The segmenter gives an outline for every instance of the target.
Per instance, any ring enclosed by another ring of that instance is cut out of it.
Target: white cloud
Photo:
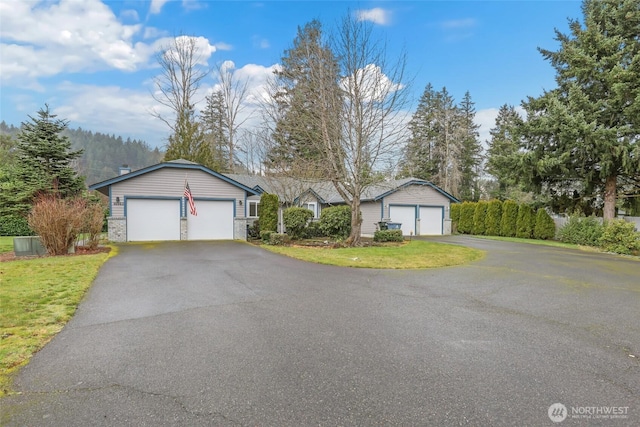
[[[0,33],[2,40],[1,49],[2,81],[12,80],[23,86],[33,83],[25,80],[67,72],[91,71],[114,68],[131,72],[147,62],[151,53],[149,46],[143,43],[134,43],[133,37],[140,32],[142,25],[125,25],[118,21],[112,10],[98,0],[63,0],[57,3],[15,2],[0,2],[0,13],[3,17],[2,27]]]
[[[450,20],[441,22],[440,24],[441,28],[446,29],[458,29],[471,28],[476,26],[477,22],[474,18],[467,18],[466,19]]]
[[[201,2],[197,0],[182,0],[182,6],[185,10],[190,11],[203,9],[207,7],[207,5],[203,2]]]
[[[149,11],[150,14],[159,14],[164,4],[168,2],[168,0],[151,0],[151,3]]]
[[[390,22],[391,12],[387,10],[380,8],[375,8],[371,9],[356,10],[356,16],[359,21],[369,21],[379,25],[388,25]]]
[[[196,60],[196,64],[203,65],[207,65],[208,61],[212,54],[216,51],[216,47],[210,44],[207,38],[203,37],[183,36],[179,36],[174,39],[170,38],[159,39],[155,44],[161,49],[166,49],[165,55],[170,55],[176,53],[171,49],[176,47],[180,50],[184,47],[189,48],[191,41],[195,44],[194,60]]]
[[[358,70],[354,76],[344,78],[342,82],[343,88],[347,91],[353,91],[356,87],[366,101],[371,102],[381,102],[392,93],[404,88],[401,83],[395,83],[386,76],[378,65],[372,64],[368,64],[363,68]]]
[[[262,38],[258,36],[254,36],[253,39],[253,46],[256,48],[263,49],[267,49],[271,46],[268,40],[264,38]]]
[[[489,108],[487,109],[483,109],[476,112],[474,119],[475,124],[480,126],[479,131],[478,129],[480,141],[486,149],[487,143],[486,143],[490,138],[490,131],[495,125],[495,120],[499,112],[499,108]]]
[[[215,46],[217,50],[226,51],[233,50],[233,46],[229,44],[222,42],[217,42],[219,43],[215,43],[214,47]]]

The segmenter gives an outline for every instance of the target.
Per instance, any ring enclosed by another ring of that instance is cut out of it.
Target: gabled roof
[[[141,169],[93,184],[88,188],[91,190],[96,190],[108,195],[108,187],[114,184],[128,180],[150,172],[165,168],[170,168],[192,170],[199,170],[211,175],[252,194],[260,194],[257,191],[229,177],[219,173],[199,164],[183,159],[178,159],[160,163]]]
[[[284,194],[283,190],[287,185],[292,188],[297,188],[301,190],[290,202],[296,202],[303,194],[311,194],[324,204],[340,204],[345,202],[332,183],[328,181],[304,183],[287,177],[279,178],[272,177],[268,178],[257,175],[230,174],[226,175],[235,180],[260,191],[279,195],[280,200],[286,200],[292,197]],[[459,203],[459,200],[431,182],[416,178],[411,177],[398,180],[391,180],[379,183],[366,188],[362,194],[361,201],[377,201],[395,192],[412,185],[421,185],[430,187],[455,203]]]

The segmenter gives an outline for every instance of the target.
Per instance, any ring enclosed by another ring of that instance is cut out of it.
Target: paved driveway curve
[[[433,270],[407,271],[345,269],[299,262],[238,242],[198,242],[122,245],[118,256],[107,262],[69,325],[24,368],[14,384],[20,394],[0,400],[3,425],[58,426],[363,425],[553,425],[547,414],[550,404],[563,403],[570,415],[561,425],[640,425],[640,262],[603,254],[460,237],[437,239],[488,250],[486,258],[471,265]],[[596,407],[623,408],[619,419],[573,419],[570,411]]]

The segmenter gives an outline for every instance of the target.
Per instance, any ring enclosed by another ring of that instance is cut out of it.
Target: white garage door
[[[443,208],[439,207],[420,207],[420,235],[442,235]]]
[[[127,241],[150,241],[173,240],[180,240],[180,200],[174,200],[132,199],[127,199],[126,205],[127,229]]]
[[[390,206],[390,216],[391,222],[396,222],[401,223],[401,228],[403,232],[403,235],[415,235],[416,210],[414,206]]]
[[[187,232],[188,240],[208,240],[233,239],[234,223],[234,207],[232,201],[209,201],[195,200],[197,212],[197,216],[194,216],[187,212]]]

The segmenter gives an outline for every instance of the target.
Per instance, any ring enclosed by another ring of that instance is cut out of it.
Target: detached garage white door
[[[401,228],[404,236],[411,235],[415,235],[416,212],[416,208],[413,206],[390,206],[390,216],[391,222],[396,222],[401,223]]]
[[[180,240],[180,200],[174,200],[132,199],[128,199],[126,203],[127,233],[127,241],[150,241],[173,240]]]
[[[189,213],[187,208],[187,235],[188,240],[210,240],[233,239],[234,225],[234,206],[232,201],[209,201],[195,200],[195,204],[198,216],[194,216]]]
[[[420,212],[420,235],[442,235],[443,225],[443,208],[439,207],[420,207],[419,214]]]

